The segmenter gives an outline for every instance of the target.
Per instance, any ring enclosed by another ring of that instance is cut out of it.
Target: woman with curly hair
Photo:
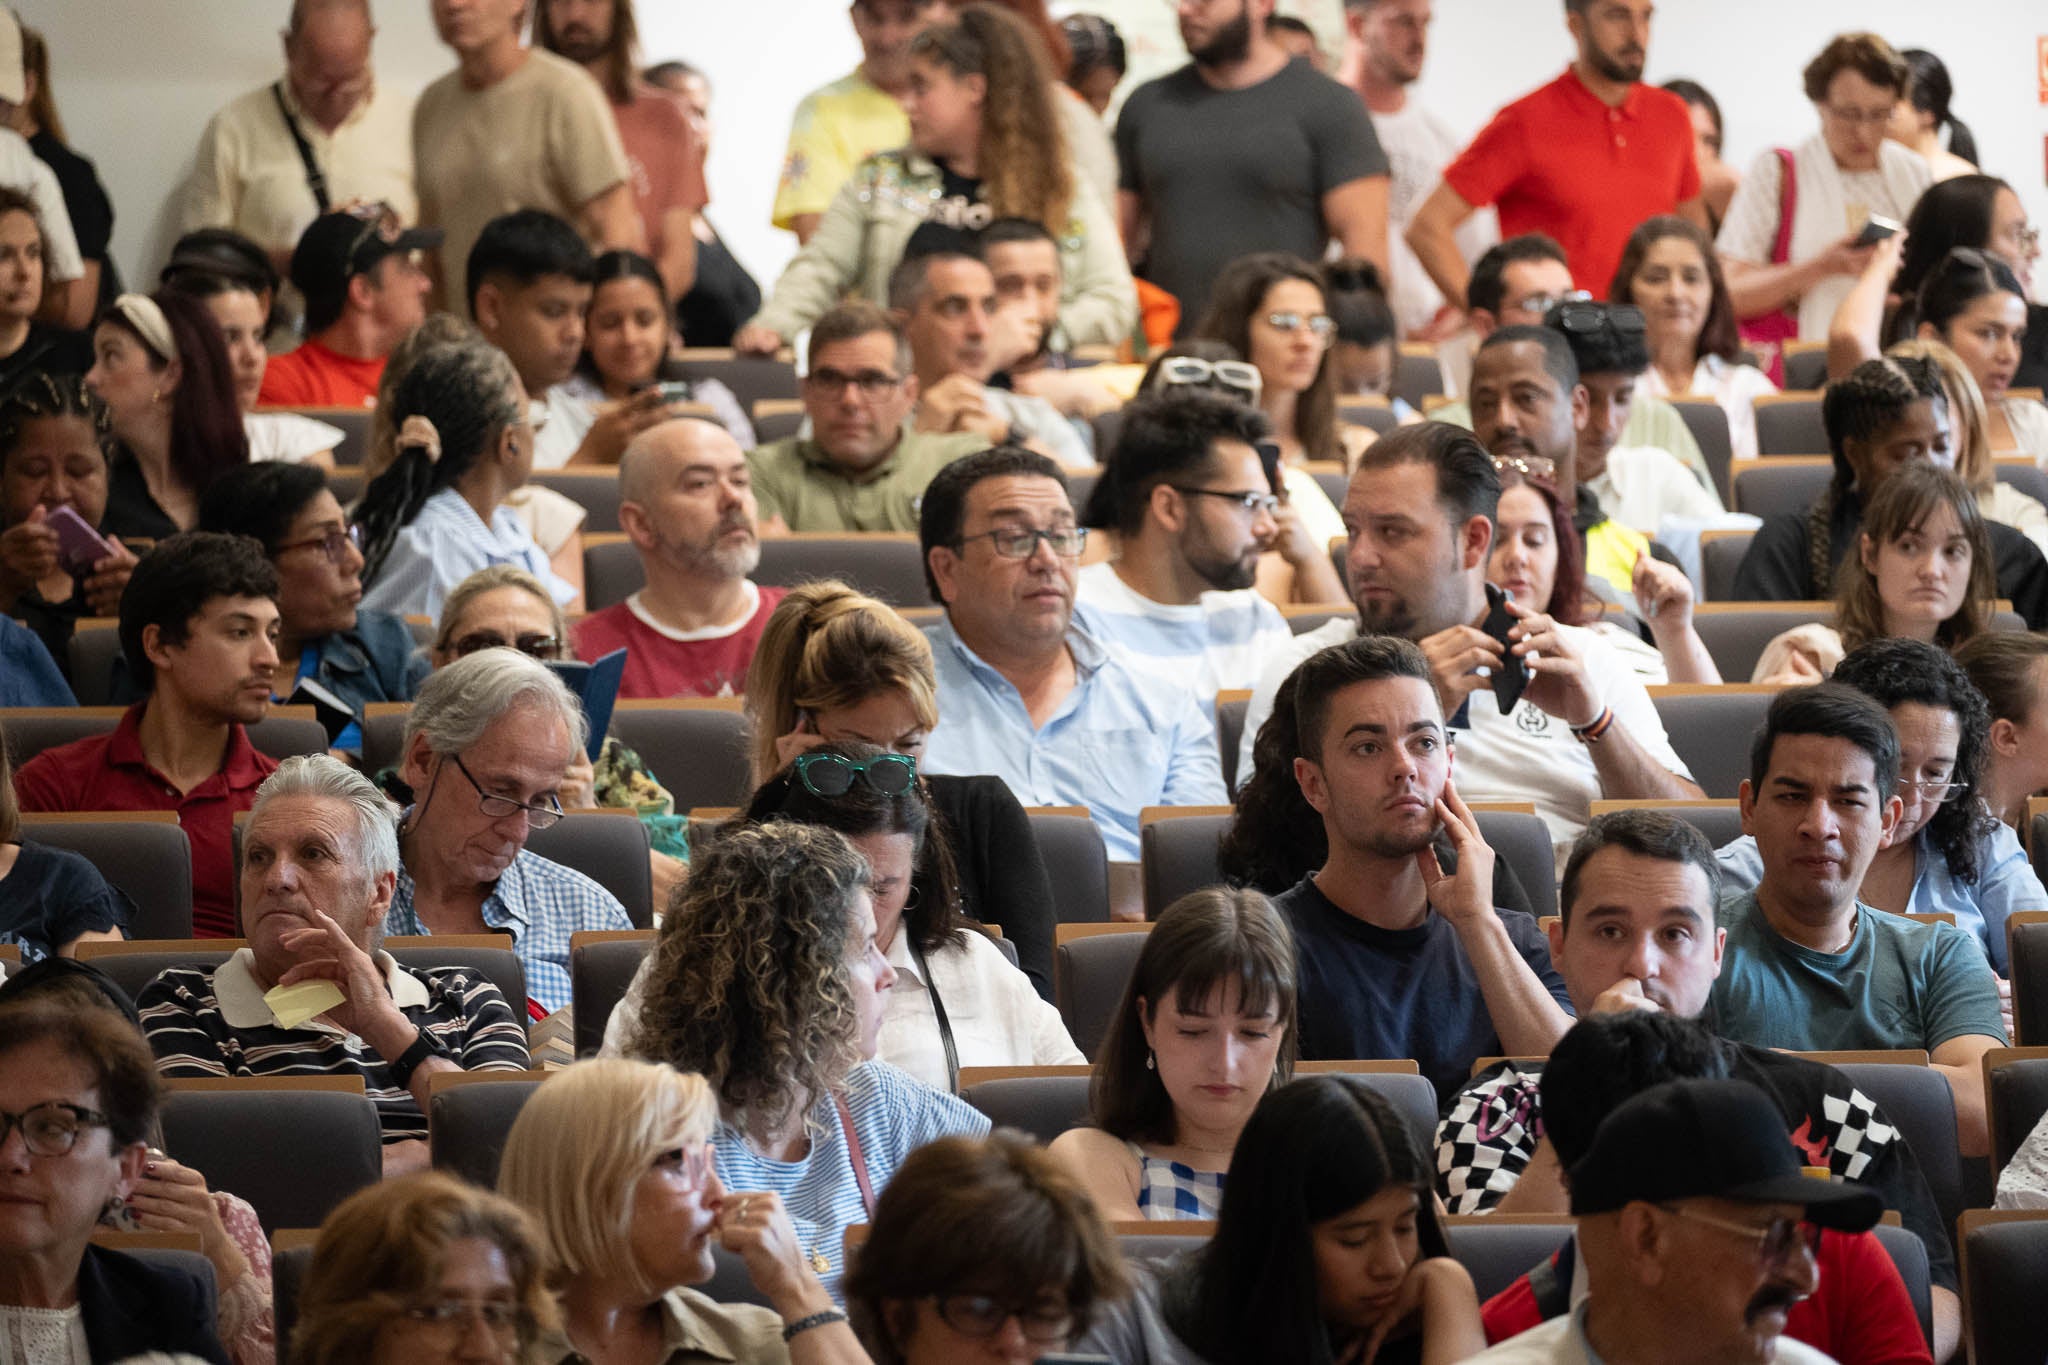
[[[721,1115],[712,1139],[716,1174],[726,1187],[774,1193],[788,1210],[805,1258],[837,1296],[846,1226],[872,1219],[876,1199],[910,1151],[941,1136],[986,1134],[990,1121],[959,1100],[931,1089],[875,1058],[893,969],[877,945],[869,863],[843,836],[829,830],[777,820],[721,832],[694,858],[690,879],[668,909],[652,954],[632,983],[641,1005],[622,1033],[625,1054],[702,1074],[716,1093]]]
[[[1950,654],[1929,642],[1894,637],[1870,641],[1847,655],[1835,669],[1833,681],[1859,690],[1888,710],[1901,744],[1897,793],[1904,807],[1888,839],[1872,860],[1857,896],[1861,904],[1893,913],[1946,913],[1981,943],[1995,972],[2007,974],[2007,920],[2015,911],[2048,909],[2048,896],[2013,831],[1991,813],[1980,798],[1991,721],[1988,704]],[[1762,877],[1763,864],[1754,839],[1746,835],[1719,850],[1724,898],[1754,889]]]
[[[1053,97],[1054,72],[1040,40],[1022,21],[995,4],[972,4],[922,31],[912,42],[904,104],[911,128],[911,145],[871,156],[861,163],[775,286],[767,305],[733,337],[736,350],[770,354],[795,338],[850,292],[886,306],[888,281],[914,231],[928,223],[970,235],[999,218],[1023,218],[1043,225],[1060,245],[1062,280],[1059,322],[1069,345],[1122,343],[1137,321],[1136,293],[1110,211],[1087,182],[1076,179]]]
[[[441,1172],[426,1171],[371,1185],[338,1204],[322,1225],[300,1292],[289,1360],[295,1365],[358,1365],[362,1362],[473,1361],[504,1365],[537,1365],[536,1340],[557,1323],[557,1310],[547,1282],[547,1258],[532,1220],[511,1201]]]

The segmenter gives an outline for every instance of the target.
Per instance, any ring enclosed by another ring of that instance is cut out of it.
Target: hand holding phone
[[[1902,229],[1902,224],[1896,220],[1882,215],[1871,214],[1853,243],[1858,247],[1868,247],[1896,234]]]
[[[1502,645],[1502,661],[1492,670],[1491,686],[1499,713],[1503,716],[1508,715],[1519,701],[1528,682],[1528,670],[1523,660],[1513,652],[1509,632],[1517,622],[1508,609],[1509,596],[1506,592],[1490,582],[1485,586],[1490,609],[1481,627],[1481,631]]]
[[[46,523],[58,536],[60,565],[75,577],[82,577],[90,573],[97,564],[115,553],[113,547],[70,506],[59,506],[48,514]]]

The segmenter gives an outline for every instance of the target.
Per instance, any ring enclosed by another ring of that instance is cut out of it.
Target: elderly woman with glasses
[[[536,1358],[545,1365],[622,1361],[679,1362],[711,1358],[746,1365],[867,1365],[851,1329],[800,1250],[795,1228],[776,1193],[727,1190],[714,1169],[710,1139],[718,1118],[718,1101],[703,1077],[644,1062],[602,1058],[576,1063],[540,1087],[523,1107],[505,1144],[498,1191],[527,1210],[538,1223],[559,1297],[562,1328],[541,1338]],[[740,1259],[754,1287],[773,1307],[718,1302],[696,1288],[713,1278],[719,1249]]]

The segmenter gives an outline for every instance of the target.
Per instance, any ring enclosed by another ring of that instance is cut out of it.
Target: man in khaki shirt
[[[324,209],[358,201],[387,203],[401,221],[410,222],[416,214],[409,97],[376,86],[370,60],[374,29],[367,0],[296,0],[284,36],[285,78],[240,96],[213,116],[201,141],[185,204],[183,230],[226,226],[244,234],[268,250],[281,275],[288,274],[291,254],[302,233]],[[324,181],[327,205],[319,204],[291,129],[295,125]]]
[[[945,464],[992,444],[985,435],[931,434],[913,430],[909,421],[918,395],[918,380],[911,370],[908,344],[887,313],[866,302],[854,302],[830,310],[812,328],[803,394],[810,433],[760,447],[748,455],[763,533],[917,531],[924,488]]]
[[[458,55],[459,68],[429,85],[420,97],[414,115],[412,140],[421,191],[421,223],[446,232],[438,264],[440,307],[461,313],[467,303],[466,257],[487,222],[520,209],[545,210],[571,222],[595,250],[646,249],[622,143],[604,92],[586,70],[558,55],[520,43],[528,0],[434,0],[433,16],[440,38]]]

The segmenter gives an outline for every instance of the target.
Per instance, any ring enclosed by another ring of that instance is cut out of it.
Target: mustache
[[[1756,1293],[1745,1307],[1744,1322],[1752,1324],[1765,1313],[1776,1311],[1788,1311],[1806,1297],[1805,1293],[1788,1284],[1780,1282],[1767,1285]]]

